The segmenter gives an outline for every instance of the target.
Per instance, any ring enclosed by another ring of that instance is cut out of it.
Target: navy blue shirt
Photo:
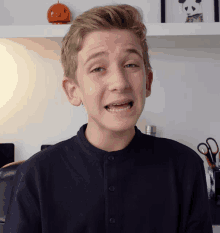
[[[99,149],[90,144],[84,135],[87,123],[78,130],[77,135],[69,139],[58,143],[46,149],[35,154],[18,167],[15,177],[4,229],[4,233],[103,233],[213,233],[203,161],[194,150],[174,140],[163,138],[159,138],[144,134],[135,126],[135,136],[127,147],[119,151],[109,152]]]

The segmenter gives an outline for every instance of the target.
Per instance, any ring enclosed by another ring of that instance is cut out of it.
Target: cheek
[[[133,84],[133,85],[135,89],[136,90],[140,93],[142,93],[146,88],[146,79],[144,75],[143,74],[141,75],[135,79],[133,80],[135,80]]]
[[[84,91],[85,89],[85,97],[87,100],[87,102],[90,102],[90,106],[96,106],[98,101],[99,102],[100,102],[101,94],[100,95],[102,88],[101,90],[101,86],[99,87],[100,86],[94,83],[88,83],[88,82],[84,85],[86,85]]]
[[[84,88],[85,92],[89,97],[89,95],[93,95],[96,91],[97,88],[94,83],[88,82],[89,81],[85,82],[84,83]]]

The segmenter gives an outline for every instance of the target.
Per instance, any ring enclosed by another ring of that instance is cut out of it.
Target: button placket
[[[110,218],[109,222],[111,223],[115,223],[115,218]]]
[[[110,156],[107,158],[111,161],[114,161],[114,156],[110,155],[112,156]]]
[[[110,185],[109,190],[113,192],[115,190],[115,186],[111,186]]]
[[[115,218],[110,218],[109,221],[112,225],[113,224],[116,222]],[[116,191],[115,190],[115,186],[109,186],[109,190],[112,192]],[[113,155],[111,155],[108,157],[109,161],[114,161],[114,159],[115,159]]]

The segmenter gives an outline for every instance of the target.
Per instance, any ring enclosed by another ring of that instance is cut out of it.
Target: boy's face
[[[83,102],[83,103],[88,115],[88,126],[91,126],[93,129],[108,132],[124,131],[133,128],[138,120],[142,112],[145,105],[145,98],[150,95],[151,85],[153,79],[152,72],[147,78],[144,64],[140,42],[136,35],[126,30],[112,30],[110,31],[103,31],[93,32],[86,36],[81,50],[78,54],[78,60],[77,77],[79,84],[79,89],[69,78],[64,78],[63,85],[68,98],[71,104],[78,106]],[[124,111],[116,113],[112,113],[105,109],[105,106],[113,102],[124,98],[128,98],[134,101],[133,107],[128,111]],[[108,54],[99,56],[88,61],[87,60],[91,55],[105,50]],[[141,57],[134,53],[127,54],[125,50],[131,48],[137,50]]]

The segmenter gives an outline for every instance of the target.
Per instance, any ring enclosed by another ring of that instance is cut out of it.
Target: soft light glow
[[[21,45],[12,41],[5,39],[0,39],[0,83],[0,125],[3,125],[8,119],[12,118],[15,114],[21,110],[26,103],[25,98],[27,99],[27,91],[34,88],[32,84],[30,88],[30,74],[29,69],[33,67],[33,64],[31,64],[31,60],[28,54],[26,49]]]
[[[17,65],[13,57],[10,53],[7,52],[6,46],[0,44],[0,55],[1,53],[0,60],[1,67],[0,72],[0,91],[1,95],[0,102],[0,108],[1,108],[6,105],[9,100],[13,97],[13,93],[17,85],[18,81],[17,69]]]

